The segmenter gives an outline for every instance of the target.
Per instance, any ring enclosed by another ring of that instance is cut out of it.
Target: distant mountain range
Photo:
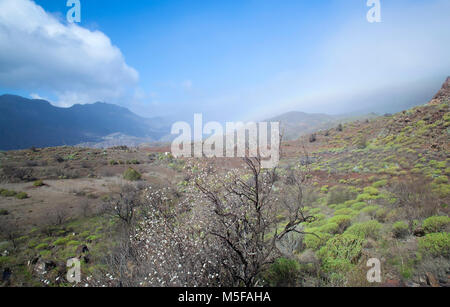
[[[150,118],[140,117],[127,109],[116,105],[98,102],[93,104],[75,105],[69,108],[56,107],[44,100],[29,99],[13,95],[1,95],[0,100],[0,150],[7,150],[26,149],[32,147],[50,147],[66,145],[73,146],[98,147],[102,148],[123,145],[131,146],[159,142],[169,142],[174,138],[170,134],[170,122],[160,117]],[[313,133],[318,130],[327,129],[334,127],[341,123],[358,120],[364,120],[377,117],[375,113],[360,115],[349,114],[344,115],[311,114],[300,112],[290,112],[265,120],[269,122],[280,122],[285,140],[294,140],[305,134]]]
[[[0,150],[24,149],[32,147],[48,147],[65,145],[94,144],[107,142],[111,146],[127,144],[128,138],[132,139],[132,144],[157,141],[170,133],[170,127],[162,118],[143,118],[120,106],[100,102],[86,105],[75,105],[69,108],[62,108],[56,107],[44,100],[27,99],[19,96],[11,95],[1,95],[0,100]],[[118,136],[118,142],[114,141],[114,136]]]

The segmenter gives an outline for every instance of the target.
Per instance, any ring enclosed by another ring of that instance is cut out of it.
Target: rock
[[[449,100],[450,98],[450,77],[448,77],[442,86],[441,90],[435,95],[430,103],[431,104],[439,104],[446,100]]]
[[[421,227],[419,227],[415,229],[414,232],[414,236],[419,237],[423,237],[425,236],[425,232],[423,228]]]
[[[440,285],[436,278],[435,279],[434,275],[428,272],[426,274],[428,285],[430,285],[432,287],[440,287]]]
[[[45,274],[53,269],[57,267],[57,265],[55,262],[48,260],[44,260],[40,258],[39,258],[34,267],[34,272],[37,274],[41,275]]]
[[[299,262],[304,264],[313,263],[317,263],[318,261],[318,260],[313,250],[307,249],[309,250],[307,250],[301,254],[298,260]]]
[[[405,286],[403,284],[400,280],[396,279],[389,279],[381,286],[384,287],[401,287]]]
[[[77,253],[78,257],[80,257],[85,254],[89,252],[89,248],[85,245],[82,245],[78,247],[76,251],[76,255]]]
[[[2,277],[2,281],[8,283],[10,280],[12,273],[11,269],[9,268],[5,268],[3,271]]]

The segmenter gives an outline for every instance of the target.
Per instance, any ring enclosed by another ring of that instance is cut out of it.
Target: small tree
[[[284,208],[280,206],[280,202],[273,191],[275,180],[276,169],[268,170],[262,170],[260,158],[244,158],[249,174],[242,174],[237,171],[231,172],[226,177],[220,176],[216,177],[201,175],[196,178],[195,182],[198,189],[202,193],[209,208],[209,226],[208,233],[215,238],[226,256],[223,262],[223,267],[231,278],[232,286],[244,286],[248,287],[257,286],[262,272],[281,255],[277,245],[286,235],[293,232],[302,233],[298,226],[302,223],[311,221],[315,218],[303,214],[303,200],[302,185],[304,176],[300,176],[296,186],[296,194],[293,200],[283,202]],[[283,208],[286,212],[287,224],[281,230],[279,226],[277,216]]]
[[[140,198],[140,191],[132,186],[128,185],[122,187],[121,191],[118,196],[107,200],[106,203],[106,207],[107,211],[111,212],[114,217],[116,217],[123,222],[126,226],[131,226],[136,212],[135,212],[138,207],[142,205]]]
[[[139,172],[134,169],[130,167],[125,171],[123,175],[124,179],[125,179],[129,181],[136,181],[140,180],[142,176]]]

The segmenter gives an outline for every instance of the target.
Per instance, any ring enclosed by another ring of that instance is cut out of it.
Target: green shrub
[[[368,206],[362,209],[361,212],[364,213],[365,213],[372,216],[373,215],[377,214],[376,213],[380,208],[380,207],[376,205],[371,205],[373,206]]]
[[[126,180],[133,181],[137,181],[141,179],[142,177],[142,175],[134,169],[130,167],[124,172],[123,177]]]
[[[363,192],[366,194],[368,194],[372,196],[376,196],[379,195],[379,190],[377,188],[373,187],[366,187]]]
[[[17,193],[14,191],[7,190],[3,190],[1,193],[2,196],[5,197],[14,197]]]
[[[361,257],[364,241],[361,237],[349,234],[344,234],[340,235],[337,235],[328,241],[324,247],[323,246],[317,254],[322,262],[322,267],[325,272],[346,272],[350,270],[353,264],[356,264]]]
[[[328,220],[329,223],[336,223],[339,227],[339,233],[341,233],[345,231],[351,224],[351,221],[352,217],[347,215],[338,215],[333,217]]]
[[[439,184],[445,183],[445,184],[449,182],[448,177],[446,176],[441,176],[437,178],[434,181],[434,183]]]
[[[346,230],[345,234],[349,234],[357,236],[364,239],[371,238],[376,239],[379,237],[379,233],[382,227],[382,225],[377,221],[373,220],[361,223],[357,223],[353,225]]]
[[[377,196],[371,195],[368,193],[363,193],[358,195],[356,200],[359,202],[365,202],[363,201],[373,200],[378,198]]]
[[[425,254],[428,254],[434,256],[443,256],[449,258],[450,256],[450,233],[432,233],[427,235],[424,237],[419,239],[419,250]]]
[[[21,199],[20,200],[29,198],[28,194],[24,192],[19,192],[21,193],[17,193],[15,196],[17,199]]]
[[[337,234],[339,231],[339,225],[336,223],[328,223],[318,228],[318,231],[322,233]]]
[[[394,223],[392,227],[392,232],[395,238],[402,238],[408,235],[409,233],[409,227],[407,223],[403,221],[399,221],[395,223]]]
[[[443,231],[445,231],[448,226],[449,226],[450,222],[450,218],[447,216],[434,216],[426,219],[423,223],[423,227],[426,233],[435,233]]]
[[[375,211],[375,217],[378,221],[384,223],[387,218],[389,211],[387,208],[379,208],[379,209]]]
[[[325,244],[332,236],[331,234],[327,233],[321,233],[312,229],[310,230],[305,231],[313,234],[306,234],[303,241],[307,249],[317,250]]]
[[[70,240],[71,242],[71,238],[69,237],[65,237],[67,238],[60,238],[54,241],[53,244],[53,245],[58,246],[66,245]]]
[[[329,192],[327,199],[327,203],[328,205],[335,204],[341,204],[353,199],[357,196],[356,195],[355,191],[350,188],[346,187],[336,186],[330,189]]]
[[[41,187],[45,185],[43,181],[42,180],[38,180],[34,182],[33,185],[35,187]]]
[[[349,208],[341,208],[343,209],[336,210],[334,213],[335,216],[341,215],[345,215],[352,216],[356,214],[355,211]]]
[[[5,216],[9,214],[8,210],[4,209],[0,209],[0,216]]]
[[[75,240],[70,240],[72,241],[67,242],[66,246],[78,246],[82,244],[80,242]]]
[[[372,186],[373,187],[378,189],[379,188],[384,187],[388,184],[388,180],[384,180],[386,179],[382,180],[381,180],[373,183]]]
[[[42,243],[38,245],[34,248],[37,250],[43,250],[48,248],[48,244],[46,243]]]
[[[299,275],[300,267],[298,263],[294,260],[283,258],[279,258],[274,262],[264,274],[264,278],[268,284],[272,287],[287,287],[291,286],[293,287],[297,286],[297,282]]]
[[[352,209],[358,211],[362,210],[363,208],[367,206],[368,205],[364,202],[357,202],[351,206]]]

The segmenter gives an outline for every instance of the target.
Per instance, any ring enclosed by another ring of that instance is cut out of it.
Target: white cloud
[[[31,93],[30,96],[32,99],[41,100],[48,100],[47,98],[43,97],[36,93]]]
[[[140,74],[134,69],[127,65],[121,51],[111,43],[110,39],[103,33],[99,31],[91,31],[75,24],[65,24],[30,0],[0,0],[0,86],[15,89],[37,92],[41,91],[50,92],[56,96],[59,105],[66,106],[75,103],[88,103],[101,100],[111,102],[115,102],[137,84]]]

